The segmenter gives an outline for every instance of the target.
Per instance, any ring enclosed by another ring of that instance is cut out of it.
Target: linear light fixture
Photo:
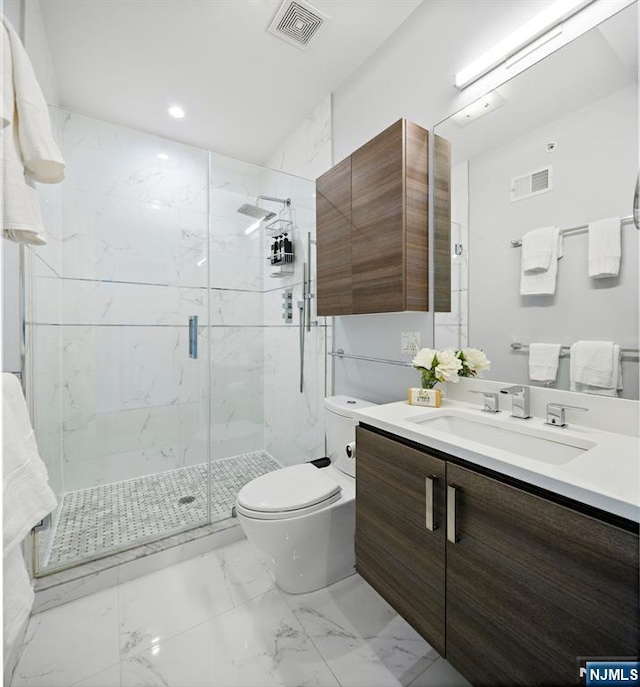
[[[593,2],[595,0],[556,0],[544,10],[496,45],[491,49],[455,75],[454,86],[460,90],[464,89],[532,43],[549,31]]]

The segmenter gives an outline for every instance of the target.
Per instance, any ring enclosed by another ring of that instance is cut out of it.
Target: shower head
[[[260,220],[269,220],[276,216],[274,212],[267,210],[256,205],[247,204],[243,204],[237,211],[238,212]]]
[[[236,211],[239,213],[244,214],[259,220],[267,221],[275,217],[276,213],[263,208],[257,205],[248,204],[244,204]],[[284,199],[267,196],[258,196],[255,201],[263,200],[280,203],[287,207],[291,206],[291,202],[290,198]]]

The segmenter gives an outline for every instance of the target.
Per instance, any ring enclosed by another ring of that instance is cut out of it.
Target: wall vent
[[[330,18],[305,0],[284,0],[284,1],[267,30],[272,34],[281,39],[300,49],[306,49],[312,39]]]
[[[511,197],[511,202],[517,201],[554,190],[553,189],[553,171],[552,166],[549,166],[512,179],[510,191]]]

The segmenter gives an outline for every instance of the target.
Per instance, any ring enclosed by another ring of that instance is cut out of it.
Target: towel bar
[[[640,350],[631,348],[622,348],[621,351],[623,358],[636,357],[640,356]],[[512,342],[510,347],[514,350],[528,352],[529,348],[529,345],[518,342]],[[561,346],[560,357],[569,357],[570,353],[570,346]]]
[[[563,229],[559,232],[563,235],[586,232],[588,229],[589,224],[587,224],[577,226]],[[633,224],[634,220],[633,216],[630,216],[621,218],[621,226],[628,224]],[[517,247],[521,247],[522,243],[522,239],[515,239],[511,241],[511,246],[515,248]]]
[[[397,365],[400,366],[412,367],[411,362],[397,360],[378,358],[345,353],[343,349],[339,348],[338,350],[329,352],[328,354],[335,357],[352,359],[373,362]]]

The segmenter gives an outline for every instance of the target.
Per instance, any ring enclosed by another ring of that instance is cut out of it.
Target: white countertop
[[[636,522],[640,522],[640,438],[598,430],[572,424],[568,427],[549,427],[539,418],[524,420],[513,418],[507,411],[496,414],[484,413],[477,405],[444,400],[441,408],[410,406],[406,401],[375,406],[357,411],[354,415],[363,423],[489,469]],[[549,463],[515,454],[429,427],[429,423],[416,424],[416,420],[422,420],[457,411],[463,411],[466,418],[533,435],[558,436],[560,443],[575,441],[576,445],[595,443],[594,447],[563,464]]]

